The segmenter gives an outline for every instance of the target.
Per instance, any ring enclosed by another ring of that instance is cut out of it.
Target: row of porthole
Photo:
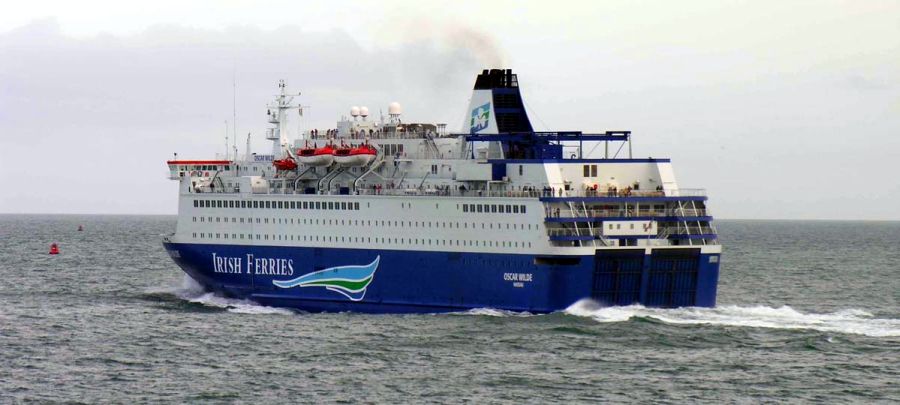
[[[461,204],[462,213],[503,213],[526,214],[526,205],[495,204]]]
[[[470,229],[468,222],[463,222],[461,228],[459,222],[441,222],[435,221],[433,227],[431,221],[422,221],[374,220],[374,226],[391,227],[399,227],[448,228],[448,224],[450,229]],[[373,220],[361,220],[313,219],[301,218],[297,218],[296,225],[348,226],[373,226]],[[229,223],[229,217],[198,217],[192,217],[193,222],[207,222],[213,222],[213,218],[217,222]],[[505,230],[527,230],[532,230],[532,224],[527,224],[505,223]],[[295,222],[293,218],[271,218],[271,224],[276,224],[293,225]],[[481,229],[495,229],[494,223],[481,223]],[[256,218],[256,224],[269,224],[269,218]],[[245,223],[244,218],[231,217],[231,223]],[[504,229],[503,223],[496,223],[496,229],[500,230]],[[476,222],[471,223],[471,229],[477,229]],[[246,223],[253,223],[253,218],[247,218]],[[536,224],[534,229],[538,229]]]
[[[284,235],[268,234],[255,234],[255,240],[290,241],[344,243],[372,243],[373,238],[377,244],[404,244],[436,246],[490,247],[521,248],[532,248],[532,242],[503,241],[459,240],[407,238],[363,237],[330,236],[310,235],[300,235],[289,235]],[[192,237],[201,239],[245,239],[245,234],[230,234],[230,238],[228,233],[217,233],[193,232]],[[246,234],[246,239],[253,240],[254,234]]]
[[[360,210],[360,206],[359,202],[311,201],[260,201],[254,200],[250,201],[244,200],[204,200],[194,199],[192,205],[196,208],[228,208],[251,209],[301,209],[324,210]]]

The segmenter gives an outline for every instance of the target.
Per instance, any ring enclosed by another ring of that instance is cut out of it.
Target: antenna
[[[229,131],[228,121],[226,120],[224,121],[225,127],[225,156],[226,160],[228,159],[229,151]]]
[[[236,135],[237,128],[236,121],[236,61],[237,60],[233,59],[233,75],[232,79],[233,91],[233,109],[232,132],[234,137],[233,142],[233,147],[235,151],[235,160],[237,160]],[[226,150],[227,148],[227,139],[226,141]],[[226,153],[227,156],[227,150]]]
[[[248,131],[246,145],[246,151],[245,160],[248,164],[251,154],[251,133],[249,132]]]
[[[301,117],[298,121],[298,134],[297,138],[302,140],[304,132],[304,109],[308,115],[310,110],[311,106],[307,105],[302,105],[298,103],[297,107],[299,111],[299,116]],[[300,95],[298,92],[298,96]]]

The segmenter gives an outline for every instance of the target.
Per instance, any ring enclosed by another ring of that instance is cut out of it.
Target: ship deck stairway
[[[569,242],[582,247],[589,246],[598,247],[611,245],[610,241],[604,238],[600,229],[596,228],[592,221],[581,221],[580,219],[589,217],[590,213],[587,207],[583,202],[579,203],[570,201],[565,203],[571,216],[572,221],[564,222],[548,220],[555,217],[558,219],[559,207],[553,207],[552,203],[544,203],[546,215],[545,225],[547,226],[549,239],[556,242]]]
[[[433,137],[429,132],[425,136],[425,144],[427,149],[427,153],[431,155],[430,158],[433,159],[439,159],[441,156]]]

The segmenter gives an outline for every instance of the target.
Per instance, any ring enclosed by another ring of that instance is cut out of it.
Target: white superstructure
[[[212,161],[170,160],[170,177],[180,182],[178,230],[169,239],[174,242],[246,245],[365,248],[399,250],[558,255],[586,255],[603,248],[697,246],[706,254],[720,251],[702,190],[679,188],[669,159],[635,159],[630,156],[631,133],[626,131],[586,134],[578,132],[527,133],[505,130],[500,126],[519,125],[503,115],[503,92],[489,86],[474,91],[466,123],[468,133],[448,133],[445,125],[404,121],[399,103],[390,103],[388,118],[370,119],[367,107],[351,107],[350,117],[342,117],[333,129],[312,129],[289,141],[284,127],[290,113],[298,109],[280,81],[281,93],[269,107],[266,138],[273,142],[272,154],[246,154],[243,158]],[[301,151],[371,149],[373,153],[345,165],[339,156],[314,161],[302,159]],[[629,157],[609,156],[609,144],[628,143]],[[605,154],[594,159],[581,154],[586,150],[595,149],[597,142],[605,143]],[[517,88],[515,76],[501,70],[507,88]],[[272,162],[285,161],[296,168],[279,170]]]

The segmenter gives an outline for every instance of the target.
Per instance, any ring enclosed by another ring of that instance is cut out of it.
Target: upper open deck
[[[540,189],[498,190],[477,190],[445,188],[385,188],[373,187],[352,191],[310,192],[306,190],[291,188],[287,178],[282,183],[275,179],[271,179],[268,188],[243,190],[239,187],[216,187],[213,182],[208,185],[189,188],[186,192],[201,194],[207,193],[222,194],[285,195],[297,194],[387,196],[422,197],[474,197],[497,198],[530,198],[548,202],[563,202],[567,201],[590,202],[692,201],[703,201],[707,199],[706,190],[702,189],[634,190],[603,191],[599,190],[580,190],[548,187]]]

